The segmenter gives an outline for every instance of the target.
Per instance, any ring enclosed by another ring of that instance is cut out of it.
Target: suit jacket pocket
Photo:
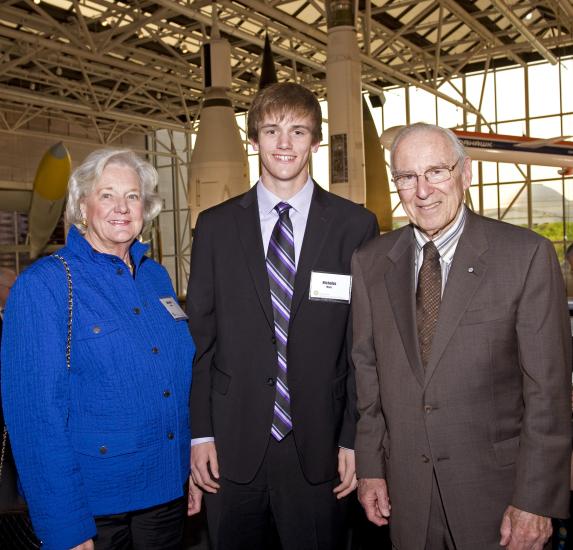
[[[213,367],[211,383],[212,389],[219,393],[223,395],[227,394],[231,379],[229,375],[220,370],[215,367]]]
[[[483,323],[501,320],[507,318],[513,317],[514,309],[510,306],[505,306],[501,305],[501,306],[471,310],[467,310],[460,321],[460,325],[466,325]]]
[[[509,439],[493,443],[496,460],[499,466],[507,466],[515,463],[517,459],[519,448],[520,436],[516,436]]]

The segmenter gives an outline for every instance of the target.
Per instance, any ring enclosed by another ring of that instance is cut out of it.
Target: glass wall
[[[393,87],[385,90],[383,107],[370,107],[378,133],[394,126],[423,121],[455,129],[518,136],[526,135],[542,139],[573,136],[573,57],[561,60],[555,67],[545,62],[466,75],[442,82],[437,89],[441,94],[454,99],[458,105],[413,86]],[[565,251],[573,242],[573,174],[560,173],[560,168],[519,164],[473,161],[473,183],[467,195],[467,202],[473,210],[486,216],[529,228],[549,238],[554,244],[566,278],[571,281],[569,293],[573,297],[573,271],[566,262]],[[171,196],[164,197],[166,204],[161,227],[164,241],[176,210],[183,208],[183,218],[189,213],[184,209],[187,165],[194,139],[193,133],[176,148],[179,152],[176,166],[164,166],[161,172],[165,179],[176,182],[166,189],[179,190],[180,205],[171,207]],[[182,218],[177,220],[171,247],[164,244],[163,257],[170,257],[170,270],[180,281],[178,292],[184,292],[188,259],[189,235],[185,234],[188,221]],[[312,158],[311,173],[319,184],[328,189],[329,177],[327,104],[322,100],[324,138],[317,153]],[[248,154],[251,186],[255,184],[259,176],[259,159],[246,136],[246,113],[239,113],[236,119]],[[408,222],[398,195],[390,182],[394,228]],[[161,148],[155,143],[155,151]]]
[[[486,73],[470,74],[441,84],[439,91],[461,103],[466,99],[469,104],[480,116],[413,86],[395,87],[385,91],[385,102],[381,108],[373,109],[374,119],[380,121],[382,131],[393,126],[423,121],[456,129],[549,139],[573,135],[573,58],[567,58],[554,66],[544,62],[521,67],[493,69]],[[468,202],[475,211],[487,216],[529,228],[547,237],[554,243],[565,275],[571,282],[568,292],[573,297],[573,275],[565,257],[565,251],[573,242],[573,175],[561,172],[560,167],[553,167],[480,161],[474,161],[472,186],[468,194]],[[397,195],[392,187],[392,203],[394,210],[394,225],[398,227],[408,222]]]

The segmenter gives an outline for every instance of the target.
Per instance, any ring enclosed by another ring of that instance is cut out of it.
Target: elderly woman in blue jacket
[[[141,231],[160,211],[160,199],[154,191],[158,175],[153,167],[128,150],[103,149],[92,153],[70,178],[66,218],[71,225],[66,247],[58,252],[69,267],[73,290],[71,356],[67,369],[68,286],[64,262],[52,256],[44,257],[23,272],[12,290],[5,314],[2,348],[2,390],[5,418],[21,483],[35,530],[46,550],[81,549],[179,549],[181,544],[185,512],[194,513],[200,508],[200,494],[192,487],[188,503],[183,490],[188,479],[190,439],[188,404],[194,346],[183,311],[179,307],[166,269],[145,255],[147,247],[136,240]]]

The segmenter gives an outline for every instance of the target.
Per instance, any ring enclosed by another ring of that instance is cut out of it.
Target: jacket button
[[[431,412],[432,412],[433,409],[431,405],[425,405],[424,408],[425,413],[428,414]]]
[[[108,449],[107,448],[105,445],[101,445],[99,449],[100,454],[106,454]]]
[[[116,270],[116,274],[119,275],[123,275],[124,271],[122,268],[117,268]]]
[[[157,354],[159,353],[159,349],[157,347],[153,347],[151,350],[151,351],[153,354]]]
[[[173,440],[175,436],[174,436],[173,432],[169,432],[167,435],[167,437],[169,440]]]
[[[275,385],[275,379],[271,377],[269,377],[266,382],[267,384],[267,385],[271,386],[271,387]]]
[[[101,328],[98,326],[94,326],[92,330],[93,333],[95,334],[99,334],[101,332]]]
[[[141,311],[139,307],[137,307],[133,308],[133,310],[134,314],[138,315],[142,312]]]
[[[424,455],[422,455],[422,462],[427,463],[431,460],[430,459],[428,456]]]
[[[163,392],[163,396],[166,398],[170,397],[171,394],[169,390],[164,390]]]

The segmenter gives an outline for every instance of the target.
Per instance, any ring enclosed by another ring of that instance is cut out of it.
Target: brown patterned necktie
[[[416,297],[416,311],[418,335],[421,355],[424,368],[426,367],[430,356],[432,341],[437,324],[439,311],[441,300],[441,278],[440,255],[433,241],[430,241],[423,246],[423,262],[418,275],[418,285]]]

